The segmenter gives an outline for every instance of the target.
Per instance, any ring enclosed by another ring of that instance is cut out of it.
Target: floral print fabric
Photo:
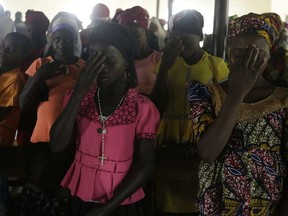
[[[240,113],[242,114],[237,121],[227,144],[223,151],[213,163],[209,163],[201,162],[199,168],[200,187],[197,204],[201,214],[202,215],[216,216],[221,215],[246,215],[260,216],[267,215],[273,215],[281,195],[284,179],[286,176],[286,159],[285,161],[287,138],[287,109],[288,105],[287,100],[283,100],[284,95],[288,96],[288,90],[281,88],[276,88],[272,94],[265,99],[254,104],[243,104]],[[225,93],[218,84],[205,86],[195,81],[189,83],[187,87],[188,97],[193,125],[193,142],[196,146],[202,135],[213,121],[217,115],[225,97]],[[256,110],[261,111],[256,118],[250,110],[254,108]],[[269,105],[273,100],[274,111]],[[250,112],[245,113],[246,110]]]

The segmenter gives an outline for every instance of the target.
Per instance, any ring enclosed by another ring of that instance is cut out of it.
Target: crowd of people
[[[91,12],[91,24],[84,30],[80,20],[74,14],[60,11],[50,21],[43,11],[28,10],[23,21],[21,12],[16,12],[14,23],[9,17],[9,13],[0,6],[0,212],[1,216],[200,216],[283,216],[288,214],[288,88],[288,51],[287,26],[276,13],[248,14],[231,19],[228,26],[227,57],[223,59],[212,55],[210,44],[206,39],[202,48],[199,43],[205,39],[203,31],[204,18],[199,11],[187,9],[173,15],[168,22],[150,16],[147,10],[139,6],[116,10],[114,17],[110,17],[110,10],[105,4],[97,3]],[[12,197],[10,183],[12,177],[21,183],[21,191]],[[168,31],[163,27],[168,23]]]

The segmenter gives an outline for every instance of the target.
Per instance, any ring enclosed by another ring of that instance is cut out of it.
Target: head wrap
[[[43,12],[39,11],[30,11],[30,10],[26,12],[26,19],[25,23],[35,27],[40,33],[44,35],[46,32],[49,25],[49,20]]]
[[[281,19],[279,15],[274,13],[267,13],[261,14],[249,13],[249,14],[236,18],[231,24],[229,28],[228,35],[228,40],[230,41],[235,37],[243,33],[251,32],[252,33],[257,33],[257,34],[265,39],[269,45],[270,49],[278,39],[280,33],[283,29],[283,25]]]
[[[108,21],[110,18],[110,11],[108,7],[105,4],[99,3],[97,4],[93,7],[92,13],[90,17],[93,20],[101,20],[105,21],[106,20]]]
[[[146,10],[139,6],[136,6],[126,10],[120,14],[118,18],[119,22],[119,24],[136,24],[141,27],[145,29],[149,28],[148,27],[149,14],[148,13]]]
[[[128,65],[127,72],[130,73],[130,87],[136,87],[137,85],[137,78],[136,71],[134,63],[134,59],[136,48],[136,42],[135,42],[133,37],[127,32],[125,28],[120,25],[113,23],[101,23],[94,27],[92,33],[90,37],[90,44],[93,43],[97,42],[102,43],[109,44],[117,48],[128,62]]]
[[[52,39],[53,32],[64,29],[69,31],[75,36],[76,40],[76,45],[74,55],[80,57],[82,53],[82,47],[79,30],[82,29],[82,25],[79,19],[73,14],[66,12],[59,12],[52,20],[48,28],[46,39],[47,39],[47,44],[44,52],[46,55],[53,42]]]
[[[172,31],[186,32],[187,33],[198,35],[202,37],[203,35],[203,31],[202,31],[204,24],[204,19],[202,15],[196,10],[183,10],[175,15],[173,19],[173,22]]]

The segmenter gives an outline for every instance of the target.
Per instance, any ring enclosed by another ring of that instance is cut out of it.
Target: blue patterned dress
[[[217,216],[223,215],[240,216],[264,216],[273,215],[281,195],[287,168],[286,162],[288,130],[287,131],[288,107],[288,89],[277,87],[268,97],[255,103],[243,103],[239,112],[236,123],[229,139],[223,151],[213,163],[206,163],[202,161],[199,167],[200,191],[199,189],[197,204],[200,211],[201,215]],[[226,94],[219,84],[205,86],[195,80],[187,84],[188,98],[193,124],[193,142],[196,146],[201,136],[213,121],[219,113],[226,96]]]

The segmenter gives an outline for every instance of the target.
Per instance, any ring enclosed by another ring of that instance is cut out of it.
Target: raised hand
[[[242,100],[243,100],[248,93],[253,87],[256,81],[259,76],[264,70],[266,66],[267,61],[268,60],[260,57],[259,56],[260,49],[255,46],[256,45],[252,45],[246,48],[248,49],[243,50],[239,56],[232,56],[231,61],[229,79],[229,89],[228,93]]]
[[[168,44],[163,53],[162,58],[162,64],[163,64],[169,69],[173,66],[175,62],[177,57],[181,51],[183,51],[184,48],[182,42],[181,38],[177,35],[171,34],[171,36],[169,40]]]
[[[98,77],[98,76],[101,72],[105,71],[104,60],[105,62],[105,55],[104,57],[101,51],[97,51],[99,52],[93,52],[92,54],[86,63],[86,64],[80,73],[77,84],[75,88],[76,91],[82,95],[85,95],[92,86],[96,81]]]
[[[55,60],[57,61],[49,62],[47,63],[42,65],[37,71],[35,75],[36,78],[40,81],[45,81],[51,79],[56,76],[67,73],[67,70],[64,64],[59,61]]]

